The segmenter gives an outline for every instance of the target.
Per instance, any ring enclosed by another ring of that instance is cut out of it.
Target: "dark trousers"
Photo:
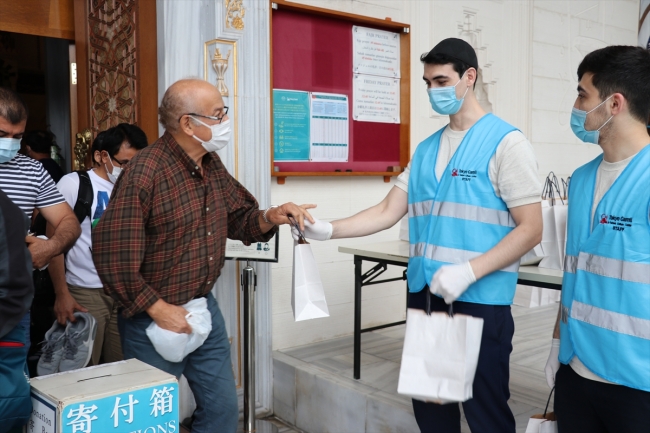
[[[585,378],[577,374],[570,366],[562,364],[556,375],[555,402],[555,413],[557,417],[559,433],[650,433],[650,393],[620,385],[604,383]]]
[[[478,364],[473,386],[473,398],[463,403],[464,413],[472,433],[515,433],[515,419],[507,403],[510,396],[509,389],[509,359],[512,348],[512,339],[514,332],[514,323],[511,312],[510,306],[496,306],[462,302],[453,302],[453,313],[464,314],[484,319],[483,331]],[[460,433],[460,409],[457,403],[442,405],[413,400],[414,415],[422,433]],[[425,287],[421,292],[409,294],[408,307],[425,310],[426,306],[426,298],[429,294],[429,288]],[[441,298],[431,295],[431,311],[445,312],[450,308]]]

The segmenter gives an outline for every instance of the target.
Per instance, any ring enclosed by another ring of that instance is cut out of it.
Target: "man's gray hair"
[[[25,120],[27,120],[29,112],[27,107],[21,97],[14,90],[4,87],[0,87],[0,116],[6,119],[10,124],[15,125]]]
[[[196,111],[195,103],[185,90],[184,92],[175,85],[180,81],[195,80],[204,81],[200,78],[196,77],[189,77],[178,81],[173,84],[166,90],[158,110],[159,118],[160,123],[165,130],[172,132],[178,132],[180,128],[179,118],[185,114],[191,113]]]

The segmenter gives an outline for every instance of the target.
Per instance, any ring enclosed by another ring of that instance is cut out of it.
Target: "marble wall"
[[[581,144],[569,129],[569,116],[576,93],[578,63],[588,51],[612,44],[636,45],[638,20],[639,0],[572,1],[531,0],[525,1],[505,0],[403,1],[381,0],[301,0],[300,3],[379,18],[388,17],[411,25],[411,138],[411,153],[419,142],[447,123],[447,117],[436,115],[430,108],[422,79],[419,55],[429,50],[439,41],[447,37],[460,37],[471,42],[477,50],[483,84],[481,92],[485,107],[521,129],[532,142],[538,159],[540,180],[552,169],[559,176],[566,177],[576,168],[600,153],[598,146]],[[331,314],[330,318],[294,323],[290,305],[292,256],[290,235],[287,230],[281,235],[280,262],[272,267],[273,307],[273,349],[280,349],[306,344],[353,333],[353,296],[354,290],[352,257],[338,252],[338,246],[379,242],[398,238],[399,228],[395,227],[367,238],[311,243],[322,277]],[[271,202],[278,203],[290,200],[300,203],[318,203],[314,215],[321,219],[332,220],[349,216],[381,201],[392,187],[380,178],[287,178],[285,186],[271,182]],[[363,326],[371,326],[403,319],[405,312],[404,284],[396,282],[364,289]],[[397,268],[390,276],[400,276]]]

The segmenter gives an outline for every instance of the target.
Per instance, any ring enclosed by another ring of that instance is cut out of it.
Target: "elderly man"
[[[159,109],[160,122],[166,131],[155,143],[138,153],[126,167],[115,185],[110,204],[93,233],[93,256],[98,273],[108,293],[123,307],[118,322],[125,359],[134,357],[177,376],[186,375],[197,403],[192,432],[236,432],[238,409],[234,378],[232,373],[229,342],[223,318],[211,290],[223,267],[226,237],[247,242],[267,241],[277,232],[277,225],[288,223],[287,215],[293,215],[302,226],[305,218],[313,221],[306,209],[314,206],[299,207],[291,203],[260,210],[254,197],[228,173],[216,152],[230,141],[230,121],[222,97],[214,86],[202,80],[188,79],[176,82],[166,91]],[[205,296],[212,319],[212,330],[204,344],[178,363],[167,361],[156,352],[144,330],[153,322],[164,329],[179,333],[191,333],[182,304]]]
[[[10,89],[0,87],[0,190],[4,191],[11,201],[19,207],[30,217],[37,208],[45,219],[54,229],[53,235],[47,241],[29,235],[26,239],[32,258],[34,268],[39,269],[48,264],[52,258],[68,250],[80,235],[81,230],[77,219],[41,163],[18,153],[22,137],[25,131],[28,115],[27,107],[17,93]],[[29,333],[29,314],[22,323]],[[30,338],[26,338],[29,347]]]

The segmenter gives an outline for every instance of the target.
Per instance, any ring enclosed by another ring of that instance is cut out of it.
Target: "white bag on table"
[[[326,317],[330,317],[322,283],[319,273],[317,264],[312,252],[310,243],[294,243],[293,269],[292,284],[292,293],[291,302],[295,321],[299,321]]]
[[[428,315],[426,311],[415,309],[407,309],[406,330],[397,392],[415,399],[442,404],[467,401],[473,397],[473,382],[478,362],[483,325],[483,319],[459,314],[451,316],[446,313],[436,312]]]
[[[539,264],[539,267],[553,269],[562,270],[564,261],[566,246],[566,227],[568,208],[568,201],[566,198],[566,187],[564,194],[560,193],[559,184],[555,175],[551,173],[547,178],[545,190],[542,202],[543,232],[541,246],[544,257]]]

